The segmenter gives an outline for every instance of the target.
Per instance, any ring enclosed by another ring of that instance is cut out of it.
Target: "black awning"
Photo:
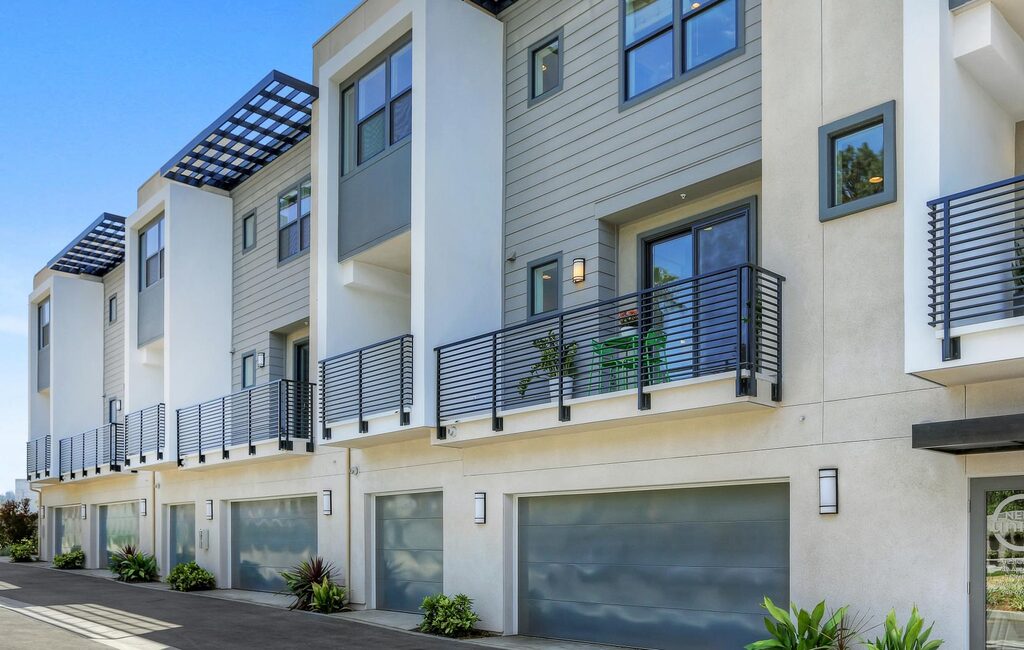
[[[1024,414],[1009,415],[917,424],[912,426],[912,444],[914,448],[946,452],[956,454],[979,453],[1024,450]]]
[[[66,273],[102,276],[123,262],[125,253],[125,217],[104,213],[77,237],[47,264],[50,269]]]
[[[198,187],[207,185],[226,190],[232,189],[307,137],[311,128],[312,104],[319,94],[315,86],[274,70],[258,83],[163,166],[160,172],[164,177]]]

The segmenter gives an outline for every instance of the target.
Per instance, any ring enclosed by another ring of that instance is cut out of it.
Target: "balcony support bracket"
[[[961,353],[960,336],[947,336],[943,338],[942,347],[942,358],[943,362],[958,360],[961,358]]]
[[[503,430],[503,418],[499,416],[492,416],[492,431],[499,432]]]

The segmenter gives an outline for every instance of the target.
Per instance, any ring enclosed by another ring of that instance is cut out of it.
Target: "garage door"
[[[186,563],[195,560],[195,503],[169,506],[169,567],[172,568],[182,563]]]
[[[81,546],[81,523],[80,506],[72,506],[70,507],[57,507],[53,509],[54,529],[54,555],[68,552],[76,546]]]
[[[99,538],[99,547],[105,554],[103,566],[108,566],[111,554],[127,545],[138,547],[139,541],[139,519],[138,502],[132,502],[99,506],[98,518]]]
[[[520,634],[651,648],[735,649],[764,636],[762,599],[766,594],[778,603],[788,603],[789,522],[787,484],[775,484],[519,498],[518,597]]]
[[[316,497],[304,497],[231,503],[232,588],[276,592],[284,589],[285,583],[278,573],[290,569],[299,562],[317,554],[317,524]]]
[[[441,592],[443,588],[442,515],[442,493],[435,492],[384,496],[376,497],[376,608],[417,613],[424,597]]]

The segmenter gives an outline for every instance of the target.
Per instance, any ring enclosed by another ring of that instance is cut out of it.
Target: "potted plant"
[[[549,391],[552,399],[558,399],[560,378],[562,387],[568,395],[572,395],[573,389],[573,376],[575,372],[574,364],[578,346],[576,342],[562,343],[561,348],[561,368],[559,362],[559,345],[558,338],[554,332],[550,330],[546,335],[534,340],[531,345],[540,352],[540,358],[531,366],[529,374],[521,378],[518,385],[519,396],[524,396],[532,380],[539,374],[546,374],[549,379]]]
[[[633,335],[637,333],[638,317],[638,310],[634,308],[621,311],[617,314],[620,328],[620,334],[624,336]]]

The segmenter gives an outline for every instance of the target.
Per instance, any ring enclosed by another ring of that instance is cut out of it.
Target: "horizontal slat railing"
[[[120,471],[124,463],[126,449],[123,424],[118,423],[110,423],[94,429],[58,440],[58,463],[61,480],[66,475],[73,479],[82,476],[88,476],[90,472],[99,474],[104,466],[108,466],[113,471]]]
[[[398,411],[400,425],[408,425],[413,393],[413,335],[403,335],[325,359],[319,363],[319,400],[321,420],[325,427],[330,423],[356,419],[360,433],[368,432],[367,415]],[[330,439],[330,431],[325,428],[324,439]]]
[[[33,439],[27,443],[26,460],[26,475],[29,480],[42,478],[50,476],[51,448],[51,437],[48,433],[48,435]]]
[[[943,328],[942,359],[946,361],[960,359],[959,338],[951,335],[952,327],[1024,316],[1024,175],[932,200],[927,203],[929,214],[929,285],[930,325]]]
[[[312,396],[313,384],[284,380],[279,380],[199,404],[179,409],[176,414],[177,434],[177,459],[180,466],[185,456],[198,454],[200,464],[205,462],[207,453],[218,451],[225,460],[230,456],[229,448],[245,445],[250,456],[256,454],[256,443],[277,439],[279,449],[292,449],[294,439],[307,442],[307,449],[311,449],[312,413]]]
[[[138,457],[138,463],[144,463],[153,456],[158,460],[162,460],[164,456],[165,441],[165,407],[164,403],[160,403],[125,415],[125,435],[127,447],[127,457]]]
[[[440,438],[446,435],[444,423],[490,412],[494,430],[502,429],[501,411],[557,401],[559,420],[570,420],[567,399],[630,390],[636,391],[639,410],[650,408],[649,386],[726,372],[736,373],[737,395],[756,395],[755,373],[768,378],[772,384],[772,399],[781,400],[782,362],[782,276],[750,264],[661,285],[655,288],[579,307],[437,348],[437,416]]]

